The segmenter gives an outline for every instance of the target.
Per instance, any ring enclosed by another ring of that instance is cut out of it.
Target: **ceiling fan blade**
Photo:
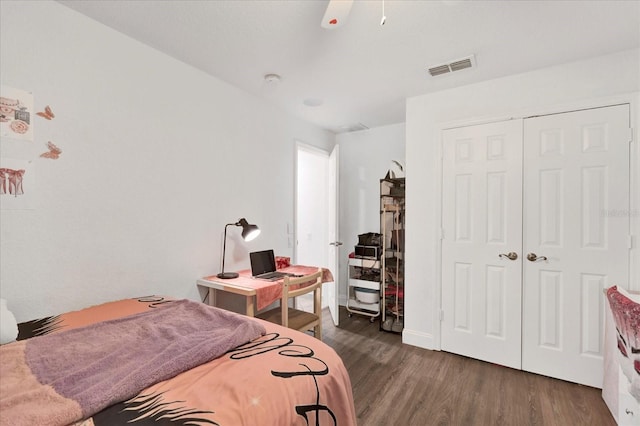
[[[321,27],[328,29],[333,29],[341,26],[345,24],[349,15],[351,8],[353,4],[353,0],[330,0],[321,23]]]

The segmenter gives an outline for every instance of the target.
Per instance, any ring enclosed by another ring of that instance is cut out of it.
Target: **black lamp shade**
[[[238,223],[243,228],[242,233],[242,238],[246,241],[250,241],[256,238],[260,233],[260,229],[256,225],[250,224],[245,220],[247,219],[241,218]]]

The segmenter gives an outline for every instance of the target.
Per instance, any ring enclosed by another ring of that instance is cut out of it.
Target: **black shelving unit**
[[[404,327],[404,278],[405,228],[405,178],[386,178],[380,180],[380,227],[383,241],[381,260],[381,304],[380,308],[381,314],[380,329],[389,332],[401,333]]]

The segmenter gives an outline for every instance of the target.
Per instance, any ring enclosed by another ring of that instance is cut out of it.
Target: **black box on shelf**
[[[358,235],[358,245],[363,246],[382,246],[382,234],[371,232],[366,233]]]
[[[355,245],[355,258],[374,259],[379,259],[380,255],[380,246],[359,245]]]

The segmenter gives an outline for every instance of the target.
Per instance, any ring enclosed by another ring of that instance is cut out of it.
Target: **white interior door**
[[[338,295],[339,289],[339,246],[343,244],[339,240],[338,227],[339,195],[339,146],[335,145],[329,157],[328,168],[328,194],[327,198],[328,206],[328,232],[329,236],[328,255],[328,268],[332,271],[334,279],[334,283],[325,283],[323,294],[327,294],[326,301],[330,310],[333,321],[335,325],[339,325],[339,299]]]
[[[524,249],[532,260],[524,260],[523,335],[522,369],[595,387],[602,387],[603,363],[604,288],[616,284],[628,287],[629,277],[629,216],[615,212],[629,212],[629,143],[631,139],[628,104],[526,119],[524,126],[525,149],[524,200]]]
[[[508,121],[448,130],[443,133],[443,181],[442,302],[441,345],[444,350],[515,368],[521,367],[521,346],[522,190],[522,120]],[[513,252],[518,258],[506,257]]]

